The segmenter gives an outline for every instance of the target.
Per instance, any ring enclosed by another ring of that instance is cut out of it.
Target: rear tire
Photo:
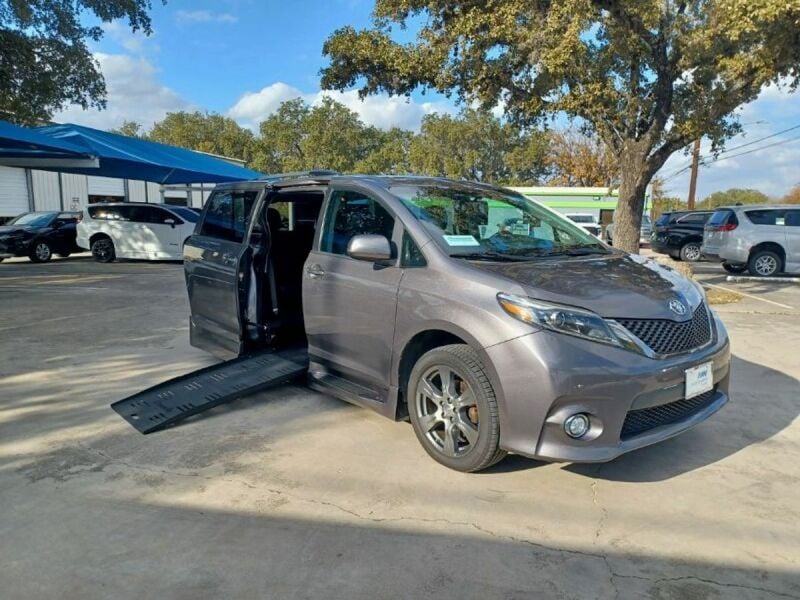
[[[408,412],[417,438],[428,454],[439,463],[452,469],[464,472],[476,472],[495,464],[507,454],[499,448],[500,429],[498,408],[495,394],[485,368],[476,352],[467,345],[455,344],[434,349],[423,355],[414,366],[407,386]]]
[[[34,245],[29,255],[30,261],[37,263],[41,263],[50,261],[52,257],[52,251],[48,243],[43,241],[34,242]]]
[[[115,259],[115,250],[113,242],[111,239],[106,237],[95,240],[91,245],[91,251],[94,258],[97,262],[106,263],[112,263]]]
[[[779,273],[783,270],[783,262],[780,256],[775,252],[768,250],[762,250],[754,253],[750,256],[747,267],[751,275],[757,277],[768,277],[773,276]]]
[[[747,265],[734,265],[729,263],[723,262],[722,265],[723,269],[730,273],[741,273],[748,269]]]
[[[688,242],[681,247],[680,252],[680,256],[681,260],[689,262],[695,262],[699,261],[702,257],[700,249],[700,243],[696,242]]]

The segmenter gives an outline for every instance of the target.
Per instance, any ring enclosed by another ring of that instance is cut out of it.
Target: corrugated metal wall
[[[88,203],[88,186],[87,177],[84,175],[68,174],[64,173],[62,176],[62,187],[63,205],[65,210],[79,210],[85,207]]]
[[[146,183],[143,181],[128,180],[128,201],[133,202],[147,202],[148,200],[146,190]]]
[[[29,196],[27,175],[25,169],[19,168],[0,166],[0,217],[14,217],[29,210]]]
[[[125,180],[98,176],[88,176],[88,193],[92,195],[104,196],[125,197]]]
[[[62,210],[61,192],[59,182],[59,177],[58,173],[35,170],[30,170],[31,181],[34,198],[35,210],[55,211]]]

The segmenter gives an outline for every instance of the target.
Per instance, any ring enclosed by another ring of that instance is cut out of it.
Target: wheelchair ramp
[[[308,359],[306,349],[297,349],[265,353],[239,358],[199,370],[163,383],[111,404],[111,408],[141,433],[146,434],[161,430],[189,417],[219,405],[270,387],[280,385],[305,374],[308,366]]]

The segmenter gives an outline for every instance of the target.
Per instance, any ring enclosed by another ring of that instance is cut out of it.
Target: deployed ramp
[[[160,384],[112,404],[111,408],[141,433],[146,434],[163,429],[191,416],[219,405],[264,389],[285,383],[304,374],[308,366],[308,358],[305,349],[298,349],[265,353],[239,358],[202,369]]]

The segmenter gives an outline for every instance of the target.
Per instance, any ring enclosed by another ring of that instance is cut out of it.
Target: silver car
[[[560,214],[514,192],[490,186],[423,177],[296,176],[216,186],[194,234],[184,245],[186,278],[191,308],[191,343],[225,357],[257,353],[306,352],[308,382],[311,387],[398,420],[409,419],[422,446],[437,461],[456,470],[475,471],[491,466],[509,452],[549,461],[598,462],[669,438],[707,419],[728,401],[730,353],[726,329],[708,305],[702,287],[654,261],[612,249]]]
[[[748,205],[721,208],[716,210],[705,226],[701,251],[708,259],[720,261],[727,271],[737,273],[747,270],[751,275],[764,277],[785,273],[800,273],[800,207],[789,205]]]

